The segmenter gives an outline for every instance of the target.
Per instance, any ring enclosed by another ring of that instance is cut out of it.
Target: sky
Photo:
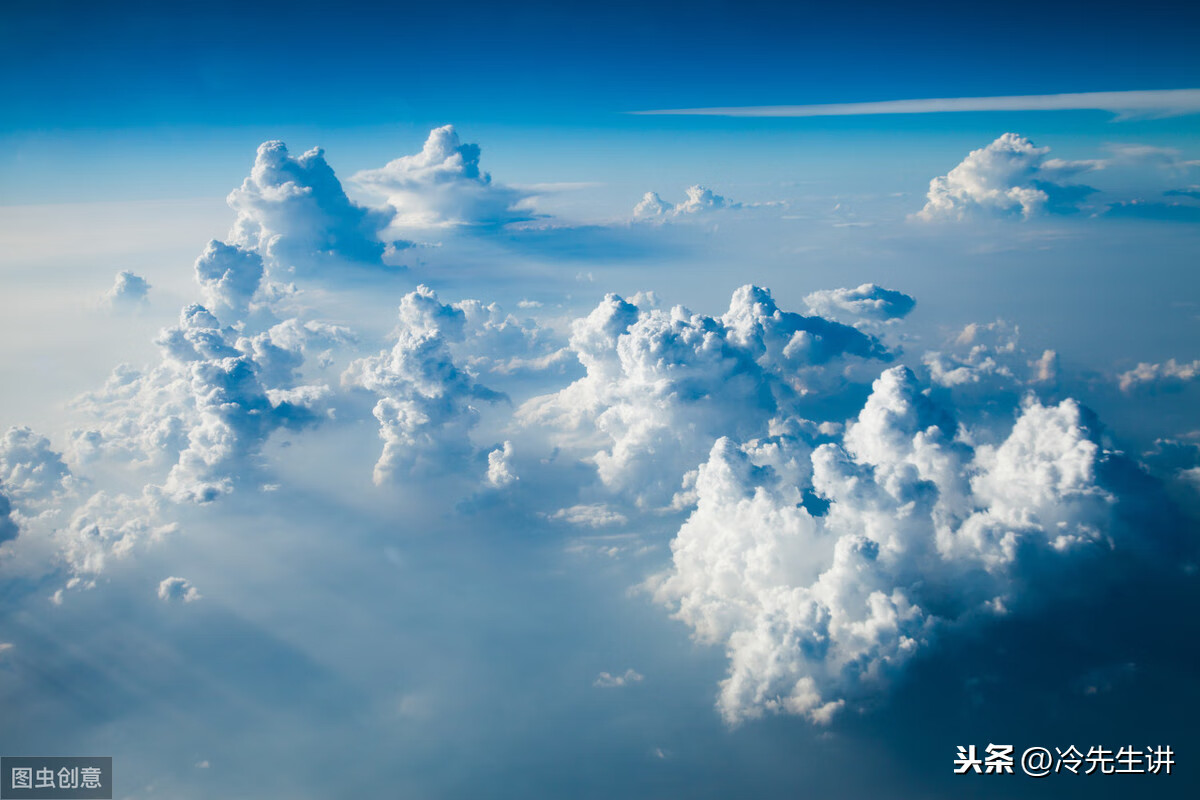
[[[1200,481],[1200,64],[1193,54],[1200,12],[1183,3],[1065,5],[679,3],[297,3],[10,3],[0,14],[0,729],[0,754],[113,756],[116,798],[290,797],[1103,797],[1196,795]],[[1172,774],[1073,774],[1025,775],[1021,753],[1173,747]],[[1015,774],[954,774],[959,746],[1013,745]]]

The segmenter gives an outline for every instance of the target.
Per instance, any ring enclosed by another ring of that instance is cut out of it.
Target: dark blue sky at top
[[[352,126],[406,119],[442,119],[486,123],[623,125],[621,111],[661,107],[842,102],[927,97],[1200,87],[1200,61],[1194,50],[1200,28],[1200,4],[1180,2],[1035,4],[825,3],[701,0],[686,3],[640,2],[387,3],[379,2],[148,2],[100,3],[9,1],[0,17],[0,130],[113,129],[167,125],[314,124]]]

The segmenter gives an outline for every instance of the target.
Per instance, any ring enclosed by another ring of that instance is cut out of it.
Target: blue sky
[[[513,7],[490,3],[431,4],[355,3],[336,7],[314,2],[185,4],[167,14],[154,3],[120,3],[101,6],[54,2],[17,4],[8,12],[4,46],[6,127],[78,129],[185,124],[378,124],[401,120],[430,124],[451,114],[460,125],[484,122],[629,126],[613,112],[657,107],[839,102],[926,97],[1192,87],[1200,78],[1190,47],[1197,12],[1183,3],[1149,3],[1132,13],[1126,4],[1043,4],[1035,8],[999,9],[975,5],[856,3],[839,6],[753,2],[564,4],[538,1]]]
[[[1007,797],[1149,797],[1195,796],[1200,518],[1200,113],[1193,93],[1126,115],[1152,91],[1200,89],[1200,11],[1181,3],[1024,6],[728,3],[299,3],[23,3],[0,11],[0,745],[3,755],[113,755],[118,797]],[[1175,747],[1172,776],[953,776],[957,745]],[[1117,92],[1081,110],[1044,98],[990,111],[781,117],[745,108]],[[747,116],[628,114],[715,107]]]

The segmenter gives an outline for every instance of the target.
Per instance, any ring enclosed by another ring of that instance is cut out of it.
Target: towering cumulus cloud
[[[382,483],[405,471],[438,472],[454,467],[473,450],[468,433],[479,418],[475,403],[497,401],[504,396],[483,386],[452,357],[450,345],[464,340],[466,316],[459,308],[442,304],[432,290],[422,285],[401,300],[393,349],[353,362],[343,377],[344,384],[360,387],[380,396],[373,410],[385,445],[373,472],[376,483]]]
[[[267,141],[260,146],[251,172],[242,185],[228,196],[228,204],[238,215],[229,240],[245,249],[254,250],[284,267],[306,267],[330,257],[371,264],[379,263],[385,249],[377,234],[388,224],[389,216],[357,205],[350,201],[319,147],[293,158],[282,141]]]
[[[431,131],[420,153],[401,157],[380,168],[357,173],[352,180],[360,186],[384,196],[396,212],[396,223],[402,226],[428,227],[470,225],[497,225],[530,219],[530,211],[521,207],[527,196],[518,190],[493,182],[490,175],[480,169],[480,147],[476,144],[462,144],[453,126],[447,125]]]
[[[696,480],[697,506],[672,543],[672,568],[651,582],[657,596],[705,642],[724,644],[730,659],[729,675],[721,684],[718,706],[730,724],[768,712],[795,712],[825,723],[842,707],[874,694],[951,623],[965,624],[1036,604],[1055,574],[1075,561],[1129,554],[1132,534],[1115,521],[1120,492],[1105,476],[1107,463],[1121,457],[1103,449],[1095,426],[1073,399],[1049,406],[1027,397],[1006,432],[994,430],[996,445],[975,445],[953,409],[938,404],[906,366],[886,370],[874,383],[868,401],[837,442],[782,435],[739,441],[723,437],[714,445]]]
[[[302,361],[300,350],[277,345],[272,330],[246,337],[222,325],[204,306],[193,304],[182,309],[178,325],[163,330],[157,340],[163,360],[147,372],[120,366],[102,390],[82,397],[79,405],[99,419],[101,425],[78,436],[85,455],[97,451],[131,456],[138,460],[173,463],[163,488],[173,499],[205,502],[230,491],[251,457],[273,429],[314,420],[328,389],[319,385],[295,386],[295,370]]]
[[[748,285],[734,292],[727,313],[716,318],[694,313],[678,306],[668,311],[641,308],[610,293],[588,316],[575,322],[570,345],[588,374],[558,393],[529,401],[519,412],[526,424],[550,424],[560,430],[584,435],[585,440],[608,444],[592,456],[603,482],[612,489],[630,491],[640,504],[661,504],[669,500],[684,472],[696,467],[716,437],[726,435],[745,437],[765,434],[772,420],[803,407],[809,388],[821,378],[821,366],[840,358],[885,359],[889,354],[877,340],[853,328],[818,317],[808,317],[779,309],[768,290]]]
[[[932,179],[924,208],[915,215],[920,220],[960,220],[975,214],[1017,215],[1027,218],[1049,211],[1073,210],[1075,203],[1093,190],[1088,187],[1063,183],[1074,175],[1104,166],[1100,161],[1069,162],[1045,158],[1050,148],[1034,146],[1028,139],[1014,133],[1005,133],[986,147],[972,151],[964,160],[945,175]]]
[[[265,265],[256,252],[212,241],[196,261],[194,275],[210,307],[193,303],[182,308],[178,324],[164,329],[156,339],[162,359],[146,371],[123,365],[117,368],[101,390],[84,395],[76,404],[99,424],[75,433],[76,449],[82,461],[101,456],[120,456],[144,463],[171,467],[161,488],[170,499],[206,502],[230,491],[270,433],[280,427],[301,425],[321,417],[330,390],[322,384],[303,384],[299,374],[308,345],[345,338],[346,331],[314,321],[303,323],[296,318],[278,322],[265,305],[252,320],[247,315],[262,285]]]

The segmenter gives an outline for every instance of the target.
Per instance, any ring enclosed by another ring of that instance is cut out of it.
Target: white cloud
[[[0,490],[15,504],[40,504],[49,501],[69,487],[71,474],[61,455],[53,450],[49,440],[26,427],[10,427],[0,439]]]
[[[624,515],[605,504],[582,504],[560,509],[549,516],[549,519],[566,522],[572,525],[584,527],[597,528],[615,525],[625,525],[628,520]]]
[[[529,195],[517,189],[493,182],[490,175],[480,169],[480,147],[475,144],[462,144],[453,126],[447,125],[431,131],[420,153],[401,157],[380,168],[357,172],[352,179],[360,187],[385,197],[396,213],[394,224],[403,227],[433,227],[475,225],[498,225],[531,219],[530,211],[525,204]]]
[[[586,317],[573,322],[570,346],[588,374],[556,394],[533,399],[519,408],[518,417],[526,426],[548,425],[559,430],[559,444],[582,447],[609,444],[591,455],[601,480],[611,489],[631,492],[640,505],[664,505],[679,487],[682,476],[702,460],[712,441],[723,434],[744,437],[765,434],[772,419],[802,404],[810,384],[821,381],[821,366],[850,357],[862,359],[886,358],[888,353],[877,340],[855,329],[818,317],[807,317],[778,309],[768,290],[747,285],[734,292],[727,313],[716,318],[693,313],[679,306],[668,311],[640,308],[611,293]]]
[[[1157,117],[1200,112],[1200,90],[1194,89],[1099,92],[1036,95],[898,100],[860,103],[673,109],[631,112],[644,115],[695,115],[749,117],[789,117],[999,111],[1103,110],[1119,114],[1122,118],[1146,116]]]
[[[472,371],[509,375],[553,371],[561,371],[572,359],[566,343],[557,332],[541,326],[533,320],[520,320],[504,311],[497,303],[484,303],[478,300],[469,299],[454,303],[453,307],[464,314],[465,322],[463,338],[452,343],[452,347]]]
[[[813,292],[805,297],[805,302],[813,314],[836,319],[846,318],[876,321],[885,321],[902,318],[910,312],[915,304],[915,300],[904,293],[883,288],[873,283],[865,283],[853,288],[843,288]]]
[[[146,279],[128,270],[123,270],[117,274],[113,286],[104,293],[102,300],[109,307],[115,309],[135,307],[146,303],[150,286]]]
[[[164,601],[170,602],[174,601],[179,602],[190,603],[203,598],[194,586],[185,578],[172,576],[160,581],[157,592],[159,598]],[[208,762],[202,762],[203,767],[207,768]]]
[[[84,461],[100,455],[118,455],[145,462],[173,464],[162,487],[173,499],[206,502],[230,491],[271,431],[317,420],[329,390],[321,385],[294,386],[302,354],[275,343],[271,331],[241,337],[231,328],[224,328],[205,307],[195,304],[183,308],[178,325],[163,330],[157,339],[162,358],[158,365],[143,373],[126,365],[117,368],[101,391],[87,393],[75,405],[100,424],[75,433],[76,450]]]
[[[500,489],[520,479],[512,470],[511,460],[513,453],[512,441],[505,441],[502,447],[490,452],[488,456],[488,467],[486,479],[489,485]]]
[[[1057,380],[1057,354],[1052,350],[1045,350],[1037,359],[1020,347],[1019,328],[1003,320],[998,319],[990,323],[970,323],[949,340],[946,347],[924,353],[923,360],[933,382],[939,386],[973,392],[981,403],[985,398],[1010,393],[1019,385],[1052,384]]]
[[[356,205],[348,199],[335,173],[325,160],[323,150],[315,148],[294,159],[281,141],[268,141],[259,146],[251,174],[228,197],[228,204],[239,216],[229,235],[230,242],[245,249],[254,250],[281,267],[308,267],[329,257],[370,264],[379,263],[385,249],[377,234],[390,222],[390,215]]]
[[[650,583],[657,598],[692,628],[698,641],[724,645],[730,660],[729,676],[722,682],[717,706],[731,725],[767,712],[801,713],[817,723],[826,722],[840,709],[877,694],[914,654],[929,646],[949,621],[962,625],[1038,599],[1037,588],[1026,577],[1083,555],[1100,554],[1123,545],[1110,517],[1115,497],[1099,477],[1106,454],[1074,400],[1046,406],[1028,398],[1009,432],[998,435],[999,445],[973,447],[960,437],[952,409],[939,407],[905,367],[885,371],[841,442],[816,446],[790,436],[751,440],[740,446],[726,437],[716,443],[696,479],[697,506],[672,543],[673,567]],[[812,491],[828,504],[814,514],[805,504],[805,491]]]
[[[143,541],[155,541],[177,530],[177,524],[162,521],[161,502],[154,492],[148,491],[137,497],[100,491],[95,493],[73,511],[69,524],[54,534],[61,556],[73,575],[65,588],[89,588],[95,585],[95,579],[104,569],[110,557],[122,558],[128,556]]]
[[[645,677],[632,669],[628,669],[622,674],[618,674],[614,675],[607,672],[601,672],[592,684],[598,688],[619,688],[643,681]]]
[[[686,199],[676,205],[666,202],[656,192],[647,192],[633,210],[634,219],[649,220],[685,217],[725,209],[741,208],[741,204],[732,202],[700,185],[693,185],[686,190]]]
[[[1127,392],[1143,387],[1177,387],[1192,381],[1200,376],[1200,360],[1189,362],[1178,362],[1174,358],[1162,363],[1141,362],[1133,369],[1121,374],[1118,379],[1121,390]]]
[[[657,218],[665,217],[673,212],[675,205],[665,202],[656,192],[650,191],[645,193],[641,201],[634,207],[633,216],[638,219]]]
[[[264,275],[264,266],[261,256],[256,252],[212,240],[195,262],[194,267],[196,279],[200,286],[208,308],[219,317],[224,316],[225,312],[231,313],[233,319],[240,319],[248,313],[251,301],[258,291]]]
[[[475,403],[497,401],[504,396],[485,387],[452,358],[450,343],[463,341],[467,317],[461,309],[440,303],[435,293],[424,285],[402,298],[393,349],[353,362],[343,376],[343,383],[373,392],[380,397],[374,408],[384,446],[374,471],[374,481],[381,484],[403,471],[439,472],[461,462],[473,449],[468,433],[479,419]]]
[[[926,206],[914,216],[922,220],[960,220],[974,214],[1018,214],[1026,219],[1059,205],[1068,206],[1088,191],[1086,187],[1061,185],[1063,181],[1079,173],[1102,167],[1104,162],[1069,162],[1045,159],[1050,148],[1034,146],[1028,139],[1014,133],[1005,133],[986,147],[973,151],[958,165],[945,175],[934,178],[930,183]]]

